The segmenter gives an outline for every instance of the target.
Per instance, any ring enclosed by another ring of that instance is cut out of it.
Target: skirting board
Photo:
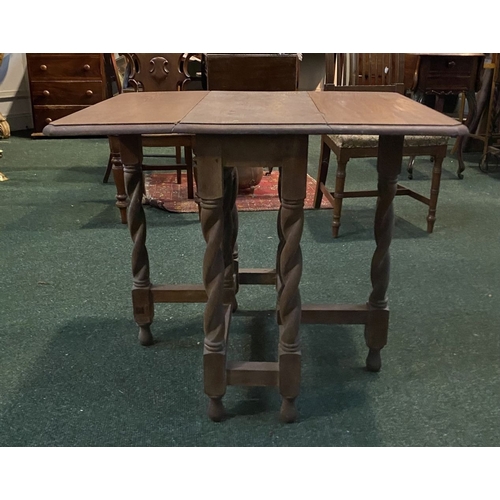
[[[9,125],[11,131],[20,131],[34,128],[33,127],[33,121],[31,113],[24,113],[20,114],[8,114],[10,115],[4,114],[4,115]]]

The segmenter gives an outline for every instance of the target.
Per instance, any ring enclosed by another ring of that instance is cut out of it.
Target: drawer
[[[100,54],[27,54],[27,62],[30,78],[32,80],[88,79],[101,79],[102,75],[101,58]]]
[[[69,82],[61,81],[50,81],[46,82],[32,82],[31,87],[31,97],[33,105],[92,105],[106,98],[104,84],[100,82],[83,82],[73,81]]]
[[[484,58],[480,56],[440,55],[426,55],[420,57],[418,90],[426,92],[432,91],[439,92],[457,93],[468,90],[478,90],[480,73]]]
[[[62,118],[73,113],[82,109],[86,108],[88,106],[70,106],[54,107],[34,106],[33,111],[33,117],[35,132],[42,132],[43,128],[52,121]]]

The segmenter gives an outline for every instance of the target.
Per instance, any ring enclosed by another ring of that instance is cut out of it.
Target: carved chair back
[[[126,58],[126,66],[122,90],[124,92],[136,91],[141,92],[176,91],[185,90],[186,85],[195,80],[202,80],[198,77],[192,78],[188,71],[188,64],[191,58],[195,58],[197,54],[177,53],[158,54],[138,53],[125,53],[120,55]],[[142,148],[164,148],[175,147],[175,155],[165,154],[144,154],[143,157],[175,157],[176,165],[154,165],[142,164],[143,170],[177,170],[177,183],[181,184],[181,172],[186,169],[187,175],[187,188],[188,198],[193,199],[194,195],[193,179],[194,179],[192,156],[193,136],[180,134],[144,134],[142,138]],[[109,137],[110,153],[107,169],[103,181],[107,182],[114,164],[121,165],[119,143],[115,137]],[[127,221],[126,204],[120,208],[122,223]],[[123,182],[123,171],[116,175],[120,178],[119,182]],[[181,155],[181,148],[184,148],[184,161]],[[120,192],[120,196],[126,196]]]
[[[178,53],[151,54],[147,53],[127,53],[123,54],[127,61],[128,74],[127,81],[127,87],[137,91],[153,92],[156,91],[176,91],[183,90],[192,79],[188,71],[187,64],[190,54]]]

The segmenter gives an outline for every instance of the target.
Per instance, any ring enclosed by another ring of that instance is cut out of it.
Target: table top
[[[190,91],[186,92],[154,92],[124,93],[96,104],[53,122],[44,128],[43,133],[49,136],[121,135],[154,133],[221,134],[341,134],[436,135],[456,136],[469,134],[467,128],[456,120],[394,92],[330,92],[324,91],[264,92]]]

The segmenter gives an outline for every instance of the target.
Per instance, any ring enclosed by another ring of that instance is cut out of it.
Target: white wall
[[[7,120],[12,131],[32,128],[33,124],[27,70],[26,57],[24,53],[5,53],[0,69],[0,112]]]

